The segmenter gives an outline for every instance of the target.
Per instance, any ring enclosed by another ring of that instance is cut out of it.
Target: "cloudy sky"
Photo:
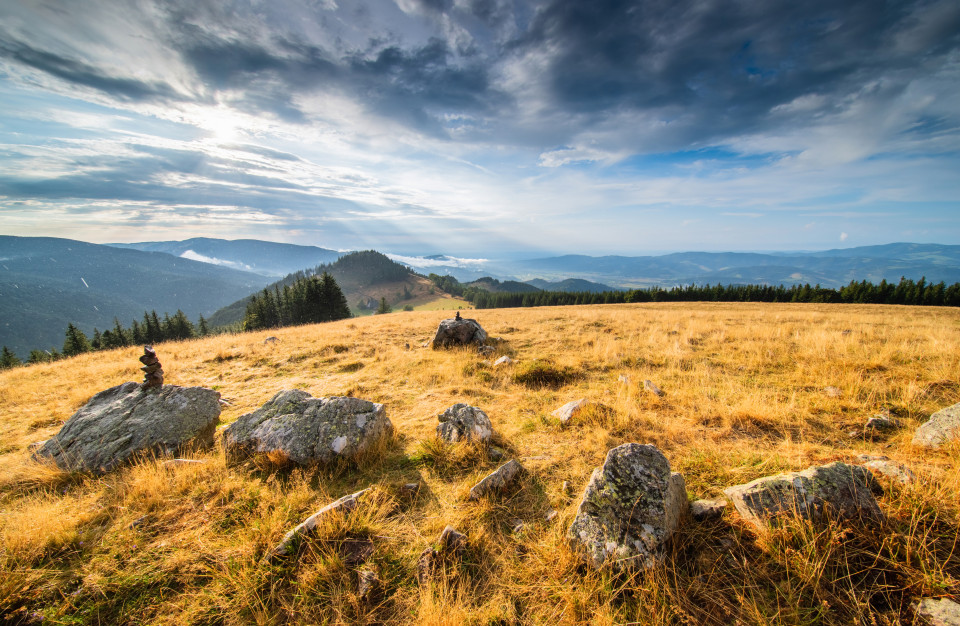
[[[400,254],[504,255],[549,252],[644,254],[683,250],[776,250],[821,249],[903,241],[960,244],[960,4],[954,0],[763,0],[5,0],[0,6],[0,229],[3,234],[61,236],[97,242],[182,239],[195,236],[268,239],[343,249],[369,247]]]

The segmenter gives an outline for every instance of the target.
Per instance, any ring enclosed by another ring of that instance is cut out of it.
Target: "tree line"
[[[882,280],[878,285],[867,281],[854,281],[839,289],[806,284],[789,286],[777,285],[687,285],[666,289],[659,287],[619,291],[591,292],[567,292],[545,291],[526,293],[491,292],[469,288],[460,290],[461,295],[479,309],[571,305],[624,303],[702,301],[731,302],[889,304],[931,306],[960,306],[960,282],[947,286],[944,282],[928,283],[923,277],[918,281],[902,278],[897,284]],[[452,276],[443,277],[443,283],[449,284]]]
[[[348,318],[351,314],[346,298],[334,278],[326,271],[319,276],[313,275],[299,277],[291,284],[282,286],[274,285],[274,290],[264,289],[261,293],[253,295],[247,305],[242,328],[247,331],[295,325],[318,323]]]

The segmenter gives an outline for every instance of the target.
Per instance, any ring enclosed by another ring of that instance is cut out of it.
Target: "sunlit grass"
[[[220,418],[225,424],[265,403],[280,389],[300,388],[314,395],[350,395],[384,403],[398,435],[360,465],[297,469],[261,460],[229,466],[219,448],[196,454],[205,464],[167,468],[152,460],[101,477],[63,472],[30,460],[28,445],[51,436],[95,392],[140,377],[137,347],[0,372],[0,614],[11,621],[55,623],[597,623],[892,624],[910,621],[912,597],[960,593],[960,491],[955,452],[923,453],[910,447],[912,432],[931,412],[960,401],[960,311],[904,307],[685,303],[472,311],[497,344],[495,354],[482,356],[472,349],[434,351],[424,347],[446,312],[403,312],[319,325],[156,345],[169,384],[211,386],[228,402]],[[630,441],[657,444],[686,479],[690,497],[719,497],[724,487],[770,474],[868,453],[883,454],[912,467],[922,479],[910,486],[890,486],[880,501],[888,520],[880,531],[789,524],[776,535],[757,537],[729,513],[717,523],[683,523],[664,567],[628,578],[584,571],[563,538],[586,482],[609,448]],[[495,424],[496,446],[527,469],[517,487],[500,497],[472,504],[466,496],[475,481],[498,466],[487,446],[442,444],[435,439],[436,415],[458,401],[480,406]],[[269,566],[261,559],[288,529],[336,497],[374,485],[373,496],[349,516],[333,519],[291,561]],[[463,562],[447,580],[420,589],[415,574],[417,556],[449,523],[468,535],[471,544]],[[348,539],[370,540],[375,548],[367,563],[385,583],[386,594],[371,606],[357,597],[357,565],[346,561],[341,548]],[[903,420],[904,429],[876,442],[848,435],[883,409]],[[581,397],[596,403],[581,418],[561,425],[551,411]],[[647,379],[666,393],[660,398],[643,387]],[[500,355],[511,355],[515,364],[493,366]],[[413,481],[422,485],[414,495],[399,488]]]

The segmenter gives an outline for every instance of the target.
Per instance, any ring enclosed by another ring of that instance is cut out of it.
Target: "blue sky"
[[[673,2],[604,0],[255,0],[235,1],[9,0],[0,4],[0,225],[3,234],[68,237],[96,242],[153,241],[194,237],[257,238],[343,249],[374,248],[393,253],[496,257],[560,252],[639,255],[682,250],[810,250],[905,241],[960,244],[960,4],[953,0],[887,2],[679,0]]]

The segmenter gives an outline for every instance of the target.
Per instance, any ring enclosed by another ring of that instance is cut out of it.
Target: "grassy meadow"
[[[297,469],[261,460],[228,466],[221,448],[189,454],[207,463],[165,468],[154,458],[104,476],[62,472],[29,459],[28,444],[54,436],[64,421],[96,392],[140,377],[137,347],[0,372],[0,622],[31,624],[583,624],[911,624],[916,597],[960,597],[960,482],[957,447],[935,453],[911,447],[912,431],[934,411],[960,401],[960,310],[880,306],[676,303],[470,311],[491,336],[503,339],[491,357],[468,350],[434,351],[424,346],[448,312],[413,311],[317,325],[156,345],[168,384],[212,387],[228,402],[220,417],[224,425],[257,408],[282,389],[300,388],[316,396],[349,395],[383,403],[396,430],[393,439],[358,465]],[[564,539],[586,481],[610,448],[626,442],[655,443],[686,480],[690,499],[721,496],[724,487],[782,471],[878,453],[912,467],[919,479],[911,485],[888,484],[879,504],[888,517],[881,528],[794,522],[758,536],[730,509],[716,522],[683,521],[661,566],[648,572],[618,576],[584,569]],[[499,465],[482,446],[442,444],[435,439],[436,415],[458,401],[481,407],[494,423],[496,444],[527,469],[515,488],[497,498],[470,503],[468,488]],[[331,517],[295,558],[271,566],[261,558],[287,531],[325,504],[370,485],[373,493],[351,515]],[[435,585],[418,586],[416,559],[448,523],[468,536],[466,558]],[[374,544],[366,563],[384,583],[384,592],[368,603],[357,596],[357,564],[347,546],[359,539]],[[903,421],[904,428],[884,438],[853,436],[871,416],[886,410]],[[550,412],[579,397],[601,404],[563,426]],[[646,378],[666,393],[661,398],[643,389]],[[399,487],[417,480],[422,488],[412,496]],[[491,365],[502,354],[516,359],[510,366]]]

